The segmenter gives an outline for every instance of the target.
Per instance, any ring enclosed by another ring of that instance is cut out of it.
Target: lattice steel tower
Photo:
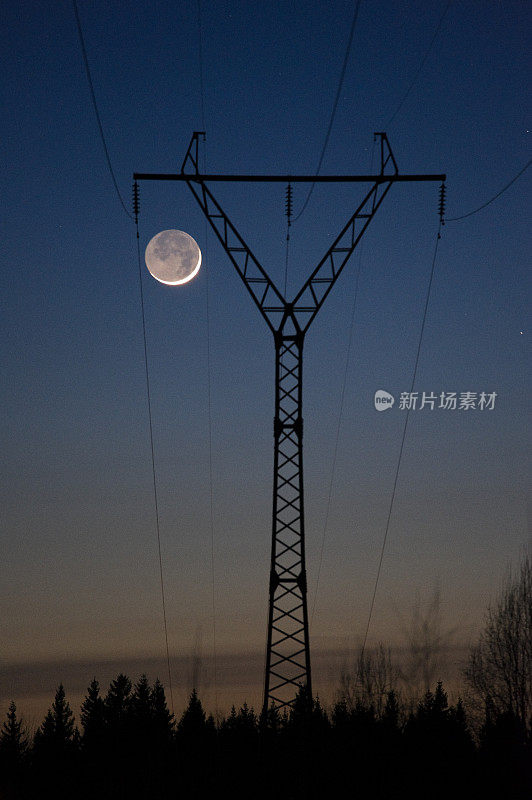
[[[380,169],[377,175],[339,176],[237,175],[199,174],[199,141],[204,132],[194,132],[179,174],[134,173],[134,180],[179,180],[187,183],[275,338],[275,357],[274,478],[268,626],[263,711],[273,704],[280,708],[291,706],[300,687],[307,687],[308,697],[312,697],[305,555],[303,464],[302,372],[304,336],[393,183],[401,181],[445,181],[445,175],[400,175],[385,133],[376,133],[380,144]],[[371,187],[336,239],[291,302],[284,297],[251,251],[205,183],[216,181],[301,182],[353,182],[370,183]]]

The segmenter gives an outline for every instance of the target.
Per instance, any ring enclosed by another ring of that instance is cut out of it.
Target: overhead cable
[[[139,227],[138,221],[139,203],[138,185],[135,181],[134,188],[134,218],[136,229],[138,272],[142,325],[144,355],[145,377],[147,396],[147,404],[149,424],[149,435],[151,455],[152,476],[158,555],[160,584],[166,649],[166,656],[172,714],[174,709],[171,668],[169,651],[168,632],[166,609],[160,529],[157,484],[155,460],[150,385],[148,361],[146,329],[140,246]]]
[[[384,555],[387,542],[399,475],[410,415],[410,406],[407,410],[404,424],[391,496],[388,511],[384,535],[380,553],[372,597],[361,652],[363,658],[369,631],[374,608],[377,590],[382,569]],[[413,392],[417,375],[419,360],[427,316],[428,308],[435,269],[436,260],[443,222],[443,218],[440,213],[440,218],[425,301],[423,314],[410,390],[410,394]]]
[[[101,120],[98,108],[85,45],[77,4],[76,0],[72,0],[72,3],[76,19],[78,33],[84,64],[93,106],[108,168],[116,193],[124,211],[131,220],[133,220],[133,216],[129,211],[124,201],[120,192],[110,158]]]
[[[358,295],[359,279],[362,266],[363,242],[361,242],[355,280],[355,284],[352,304],[348,344],[342,385],[333,456],[330,481],[323,527],[314,597],[311,614],[311,626],[313,622],[316,608],[322,567],[326,536],[328,528],[333,488],[335,478],[338,450],[343,413],[349,365],[350,364],[354,332]],[[371,175],[373,167],[375,147],[375,137],[373,143],[369,171]]]
[[[475,214],[489,205],[506,191],[532,164],[532,158],[525,165],[503,188],[487,201],[477,208],[463,215],[452,218],[446,218],[447,222],[459,221]]]
[[[320,156],[315,175],[319,174],[332,129],[341,92],[345,76],[358,15],[361,0],[357,0],[351,26],[342,68],[334,102],[325,139]],[[306,208],[314,188],[315,184],[312,183],[303,205],[297,216],[292,220],[295,222],[299,220]]]
[[[216,606],[215,532],[214,517],[213,474],[212,419],[212,393],[211,344],[210,293],[210,272],[207,266],[206,279],[206,307],[207,329],[207,373],[208,427],[208,457],[209,479],[210,536],[211,540],[211,593],[212,615],[213,657],[213,673],[215,697],[215,710],[218,711],[217,655]],[[201,113],[201,128],[205,132],[205,100],[204,77],[203,38],[202,9],[201,0],[197,0],[198,18],[198,46]],[[203,172],[206,173],[206,147],[204,134],[203,155]],[[207,219],[205,219],[204,227],[205,247],[207,247],[208,227]]]
[[[396,109],[384,127],[387,129],[391,125],[398,114],[409,95],[424,67],[433,45],[437,37],[443,22],[453,0],[448,0],[447,4],[440,18],[428,47],[416,72],[408,88]]]
[[[199,51],[199,68],[200,90],[201,112],[201,120],[202,130],[205,131],[205,111],[204,88],[204,80],[203,49],[203,34],[202,17],[201,0],[197,0],[198,14],[198,37],[199,43],[198,47]]]

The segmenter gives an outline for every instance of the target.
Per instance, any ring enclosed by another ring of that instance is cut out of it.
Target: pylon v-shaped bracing
[[[202,132],[194,132],[179,175],[135,173],[134,180],[185,180],[274,336],[276,360],[275,382],[274,453],[274,477],[268,625],[263,711],[272,704],[279,708],[291,706],[300,687],[305,687],[312,697],[305,554],[303,467],[302,369],[304,336],[393,183],[400,181],[445,181],[445,175],[400,175],[385,133],[376,134],[380,141],[380,171],[378,175],[334,176],[201,175],[199,171],[199,142]],[[362,201],[293,300],[287,301],[255,257],[206,184],[214,181],[363,182],[371,184]]]

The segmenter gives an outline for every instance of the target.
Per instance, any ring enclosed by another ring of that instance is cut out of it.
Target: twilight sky
[[[36,686],[50,694],[68,664],[83,663],[85,684],[106,660],[121,666],[161,658],[164,653],[134,226],[121,208],[108,173],[91,103],[71,2],[6,2],[0,28],[3,83],[1,296],[2,520],[0,695],[4,704],[32,692],[17,676],[32,668]],[[416,383],[420,392],[497,392],[493,410],[414,410],[411,415],[369,640],[398,642],[416,597],[425,598],[439,585],[445,622],[462,642],[476,635],[486,606],[531,539],[526,522],[528,367],[529,173],[525,173],[504,195],[479,213],[443,228]],[[212,603],[207,342],[210,336],[216,630],[218,656],[261,658],[265,641],[270,538],[274,353],[270,334],[185,184],[141,183],[141,249],[160,230],[178,227],[197,239],[204,259],[197,279],[179,288],[157,284],[143,266],[149,362],[170,646],[179,685],[187,657],[212,658]],[[405,411],[399,408],[399,393],[409,391],[437,228],[438,184],[395,184],[306,337],[304,401],[307,558],[312,653],[353,647],[364,633],[398,456]],[[322,173],[369,173],[374,130],[386,130],[401,173],[447,172],[447,217],[463,215],[492,197],[530,159],[529,63],[526,56],[531,7],[525,2],[454,0],[419,77],[393,121],[389,123],[417,72],[447,2],[362,0],[344,83]],[[314,173],[321,152],[344,57],[354,4],[346,0],[273,2],[213,0],[202,4],[206,165],[209,172]],[[193,130],[202,128],[198,2],[78,2],[99,110],[120,189],[129,204],[133,171],[178,172]],[[211,189],[274,281],[282,282],[285,259],[284,185],[218,184]],[[288,292],[294,295],[362,198],[364,186],[317,185],[303,217],[291,227]],[[337,456],[317,599],[316,582],[345,373],[346,379]],[[372,399],[379,388],[396,396],[394,408],[378,414]],[[356,270],[360,268],[359,283],[347,369]],[[293,192],[296,214],[306,190],[299,184]],[[41,664],[55,664],[52,677],[38,678]]]

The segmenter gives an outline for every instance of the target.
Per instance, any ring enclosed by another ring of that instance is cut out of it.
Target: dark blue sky
[[[7,663],[152,655],[163,649],[134,227],[117,200],[104,160],[70,3],[39,4],[20,0],[4,4],[0,29],[3,76],[2,362],[3,654]],[[487,603],[530,539],[526,526],[526,412],[530,390],[528,304],[528,172],[500,198],[473,217],[444,226],[415,386],[419,391],[498,392],[493,411],[415,411],[411,416],[370,639],[392,639],[418,593],[424,598],[439,581],[445,618],[465,639],[475,634]],[[272,338],[185,185],[141,184],[141,247],[159,230],[178,227],[196,238],[204,254],[198,279],[174,290],[143,275],[171,650],[182,655],[192,651],[200,630],[208,656],[212,624],[208,463],[207,334],[210,330],[216,611],[220,653],[263,650],[266,612],[272,468],[273,356]],[[375,412],[373,394],[382,387],[397,396],[410,385],[437,227],[438,184],[394,185],[306,338],[304,411],[309,598],[313,602],[348,346],[356,269],[360,277],[332,497],[311,646],[317,650],[354,643],[365,627],[399,449],[405,411]],[[387,125],[417,72],[446,2],[362,2],[344,83],[322,173],[369,172],[373,130],[386,130],[401,172],[447,172],[448,218],[467,213],[495,194],[530,159],[529,63],[526,56],[531,11],[527,2],[453,2],[421,73],[392,124]],[[216,172],[314,172],[333,105],[353,12],[350,2],[219,2],[203,3],[204,97],[207,169]],[[193,130],[202,127],[197,2],[80,2],[79,10],[101,118],[120,189],[129,203],[133,171],[178,171]],[[285,257],[284,185],[222,185],[212,190],[273,279],[281,284]],[[288,293],[295,293],[358,204],[363,186],[317,186],[305,214],[292,228]],[[298,185],[293,203],[297,214],[306,193]],[[207,327],[207,272],[209,276],[210,313]]]

